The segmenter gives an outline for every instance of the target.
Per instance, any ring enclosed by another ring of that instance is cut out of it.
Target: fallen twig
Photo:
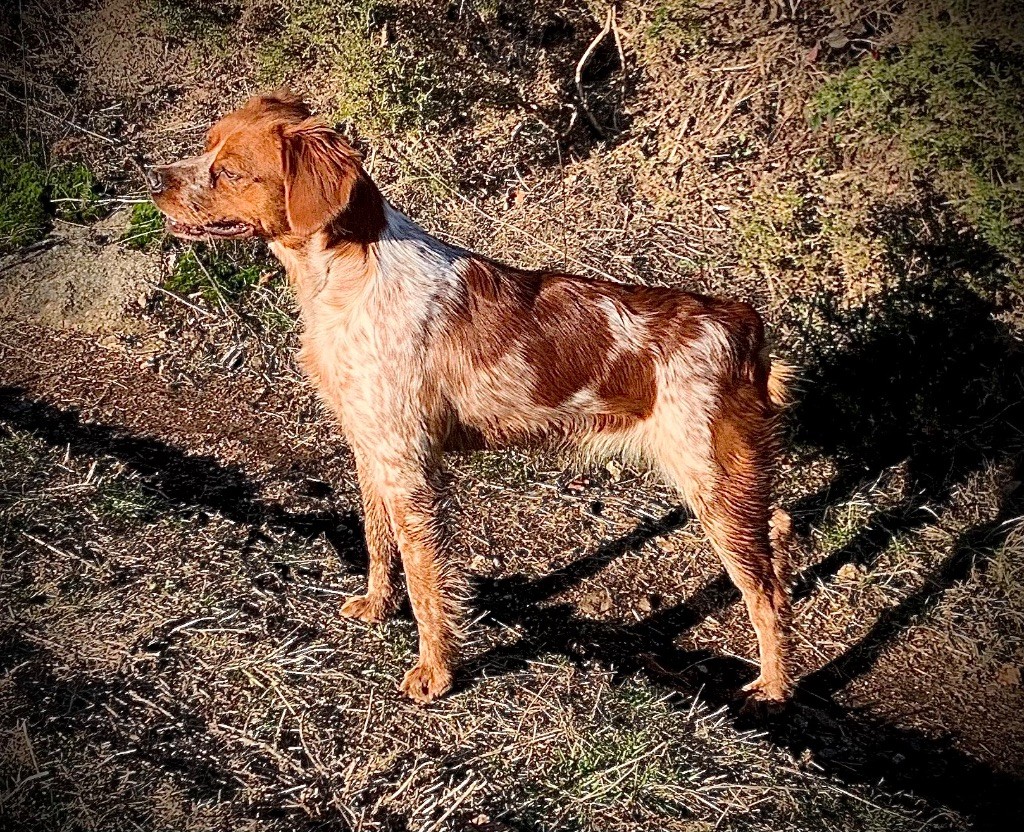
[[[582,111],[597,133],[603,137],[607,137],[607,132],[599,123],[588,107],[582,83],[582,72],[598,46],[611,30],[615,15],[615,9],[613,4],[608,10],[604,26],[591,42],[581,57],[576,67],[575,74],[575,83]]]

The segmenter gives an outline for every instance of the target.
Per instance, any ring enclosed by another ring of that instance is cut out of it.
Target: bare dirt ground
[[[889,136],[809,131],[803,110],[816,89],[855,61],[850,39],[870,36],[877,51],[916,23],[903,8],[856,5],[624,4],[582,75],[587,116],[573,74],[606,19],[605,6],[452,4],[440,20],[414,4],[358,4],[99,2],[24,8],[3,30],[20,59],[2,72],[8,121],[44,135],[50,158],[87,159],[113,208],[141,198],[133,157],[168,158],[195,145],[212,118],[260,87],[298,79],[323,110],[347,118],[388,196],[431,230],[502,259],[748,297],[766,313],[782,352],[805,366],[778,497],[797,521],[796,634],[801,691],[788,713],[756,726],[740,720],[732,696],[753,674],[754,642],[740,602],[699,530],[656,478],[618,465],[576,472],[551,455],[515,450],[452,459],[449,479],[456,550],[474,579],[478,616],[456,692],[428,710],[404,702],[394,689],[416,646],[410,615],[375,628],[340,620],[336,608],[364,583],[365,557],[351,458],[292,362],[296,331],[287,290],[271,263],[254,254],[259,278],[237,295],[174,284],[183,249],[166,241],[135,251],[125,211],[80,228],[58,220],[43,243],[5,255],[0,276],[0,825],[14,829],[696,830],[713,829],[1001,829],[1019,822],[1024,770],[1024,532],[1021,523],[1021,300],[1009,285],[987,293],[969,288],[1004,267],[921,183]],[[349,31],[365,34],[374,63],[348,43]],[[440,28],[449,50],[429,46]]]
[[[153,255],[109,244],[122,236],[127,219],[125,212],[117,212],[89,227],[68,225],[45,241],[45,245],[36,250],[9,255],[0,262],[5,277],[0,285],[0,317],[7,319],[31,319],[49,327],[99,332],[131,329],[132,321],[124,315],[126,304],[133,298],[146,297],[151,291],[151,282],[160,265]]]

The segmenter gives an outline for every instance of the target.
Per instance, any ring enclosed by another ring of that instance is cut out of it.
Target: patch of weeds
[[[882,288],[894,270],[888,267],[892,258],[901,256],[894,238],[872,221],[872,212],[863,210],[863,205],[851,206],[838,205],[834,199],[829,211],[823,211],[820,218],[822,238],[826,243],[832,266],[845,278],[849,286],[859,297],[863,298]]]
[[[99,203],[99,185],[90,170],[83,164],[61,164],[47,170],[46,179],[49,190],[49,199],[54,208],[55,213],[59,218],[75,222],[91,222],[101,217],[104,212]]]
[[[911,276],[912,254],[929,232],[925,217],[933,214],[935,204],[927,204],[927,194],[916,194],[914,199],[886,202],[874,197],[862,182],[815,181],[813,169],[795,183],[760,183],[747,205],[733,212],[733,227],[739,264],[762,275],[772,288],[773,298],[786,306],[808,300],[849,308],[873,303],[884,292],[896,289]],[[969,283],[981,281],[980,272],[961,272]]]
[[[0,431],[0,460],[4,463],[0,470],[3,474],[14,473],[17,468],[17,463],[21,463],[26,470],[30,470],[32,466],[37,465],[41,457],[37,443],[31,440],[27,434],[13,432],[7,433],[5,429]],[[7,482],[4,478],[0,482]]]
[[[173,252],[169,272],[163,283],[164,288],[186,296],[198,294],[209,303],[236,301],[249,288],[266,282],[267,276],[276,271],[276,267],[256,243],[220,242],[216,244],[196,243],[189,244]],[[165,217],[150,201],[133,205],[126,230],[121,238],[122,243],[133,249],[146,250],[155,248],[170,240],[165,231]],[[293,322],[285,313],[268,304],[261,304],[259,315],[270,328],[288,331],[293,327]]]
[[[476,0],[472,4],[472,8],[482,21],[488,24],[493,24],[497,22],[503,10],[501,0]]]
[[[297,325],[297,318],[279,305],[281,301],[269,301],[260,304],[256,313],[261,325],[268,330],[285,334],[293,331]]]
[[[211,0],[199,3],[188,0],[154,0],[153,8],[158,18],[164,22],[168,36],[200,47],[200,52],[206,52],[216,57],[223,58],[231,56],[233,47],[237,48],[231,27],[245,11],[246,3],[227,0]],[[199,63],[203,58],[197,55]]]
[[[156,494],[140,483],[129,478],[117,477],[103,482],[98,489],[92,501],[97,514],[104,519],[126,522],[152,519],[159,504]]]
[[[342,5],[324,0],[309,2],[288,2],[283,4],[283,22],[264,38],[258,49],[259,77],[263,85],[300,84],[314,73],[325,75],[334,93],[330,115],[336,121],[355,121],[372,131],[397,133],[420,128],[437,115],[431,91],[435,85],[430,68],[422,57],[403,52],[400,45],[388,42],[388,7],[374,0],[364,0]]]
[[[877,244],[872,230],[862,227],[862,218],[847,206],[826,203],[822,195],[807,180],[786,184],[760,184],[752,194],[749,205],[734,212],[732,221],[740,264],[764,276],[772,288],[774,297],[785,298],[800,293],[798,287],[810,278],[821,287],[827,286],[844,305],[864,298],[867,284],[884,282],[872,272],[873,260],[870,253]]]
[[[1012,529],[1006,537],[1004,544],[997,549],[990,568],[990,572],[993,583],[1003,592],[1011,609],[1024,613],[1024,521],[1018,519],[1012,522]],[[1024,629],[1024,616],[1018,622],[1018,626]]]
[[[697,4],[692,0],[661,0],[648,11],[646,25],[640,30],[641,38],[641,52],[648,61],[659,61],[668,56],[676,61],[692,55],[698,51],[703,42],[703,29]]]
[[[512,487],[520,487],[531,481],[537,473],[530,457],[519,451],[507,450],[502,452],[476,451],[465,456],[465,465],[472,474],[482,480],[500,482]]]
[[[166,238],[164,217],[152,202],[145,202],[134,205],[130,214],[127,228],[122,238],[122,242],[130,248],[137,250],[145,250],[150,249]]]
[[[525,768],[506,772],[524,793],[517,801],[514,819],[525,828],[544,830],[654,829],[679,828],[920,829],[923,818],[891,811],[883,802],[877,803],[830,787],[829,780],[799,771],[750,733],[737,732],[723,711],[713,712],[699,701],[682,709],[645,681],[633,678],[601,691],[591,706],[562,712],[543,754],[531,754]],[[557,696],[546,707],[558,709]],[[584,701],[590,694],[576,694]]]
[[[718,171],[729,165],[740,164],[755,157],[758,151],[751,141],[751,137],[744,132],[737,135],[729,136],[714,146],[713,151],[709,159],[711,171]]]
[[[236,21],[243,11],[246,3],[229,0],[205,0],[198,2],[191,0],[155,0],[155,6],[168,23],[172,34],[181,36],[197,34],[196,30],[209,26],[223,27]]]
[[[831,510],[823,522],[814,529],[814,537],[824,553],[832,553],[841,550],[851,544],[869,523],[875,510],[870,501],[863,499],[855,499]]]
[[[209,303],[234,301],[246,290],[258,284],[271,267],[257,258],[251,246],[219,243],[215,246],[202,243],[194,243],[177,254],[164,284],[165,288],[186,296],[198,294]]]
[[[805,265],[815,250],[814,242],[820,232],[820,223],[809,198],[793,185],[779,190],[758,189],[751,198],[751,210],[737,214],[738,253],[742,263],[749,267],[782,271]]]
[[[929,177],[974,228],[979,237],[1019,269],[1024,268],[1024,106],[1024,51],[1005,44],[996,44],[959,17],[947,23],[935,22],[923,27],[911,42],[878,60],[866,59],[826,84],[813,99],[808,116],[813,126],[831,123],[838,130],[851,131],[867,124],[874,132],[898,135],[917,174]]]
[[[31,145],[27,147],[12,136],[0,136],[0,251],[11,250],[42,238],[49,230],[55,217],[72,222],[90,222],[102,216],[97,182],[88,168],[80,164],[46,165],[42,158],[41,148]]]
[[[680,720],[649,685],[632,681],[604,693],[590,720],[576,716],[564,728],[564,741],[552,747],[541,771],[533,771],[524,779],[525,799],[521,802],[518,820],[536,824],[530,828],[591,829],[605,812],[626,813],[634,820],[691,815],[686,798],[688,778],[699,778],[703,772],[687,770],[676,757],[682,735],[693,738],[685,719]],[[677,741],[668,741],[666,731],[670,725],[681,732]]]
[[[624,731],[611,729],[600,733],[578,750],[578,755],[566,761],[566,776],[567,794],[573,802],[596,801],[598,808],[611,808],[620,802],[639,803],[652,812],[669,811],[673,808],[661,793],[669,790],[658,787],[666,786],[676,779],[670,766],[658,764],[665,760],[651,759],[659,752],[664,752],[664,746],[643,730]],[[640,763],[645,758],[651,760],[650,764]],[[601,796],[607,796],[608,802],[600,801]]]

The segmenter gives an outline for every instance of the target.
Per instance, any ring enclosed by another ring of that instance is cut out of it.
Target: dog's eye
[[[214,184],[222,178],[226,180],[234,182],[241,178],[241,173],[225,168],[219,169],[211,172],[213,178]]]

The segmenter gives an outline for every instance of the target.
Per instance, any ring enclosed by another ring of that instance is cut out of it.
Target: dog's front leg
[[[451,687],[457,652],[462,633],[462,607],[466,595],[464,581],[459,571],[449,563],[444,533],[437,515],[437,496],[425,473],[406,474],[396,481],[392,473],[392,482],[383,492],[400,551],[413,611],[419,631],[419,662],[406,675],[400,687],[405,694],[424,704],[445,693]]]
[[[398,578],[399,552],[387,508],[369,467],[363,459],[357,455],[357,471],[364,512],[364,530],[369,562],[368,569],[368,585],[366,595],[350,597],[340,610],[343,616],[360,619],[368,623],[379,622],[390,616],[399,605]]]

